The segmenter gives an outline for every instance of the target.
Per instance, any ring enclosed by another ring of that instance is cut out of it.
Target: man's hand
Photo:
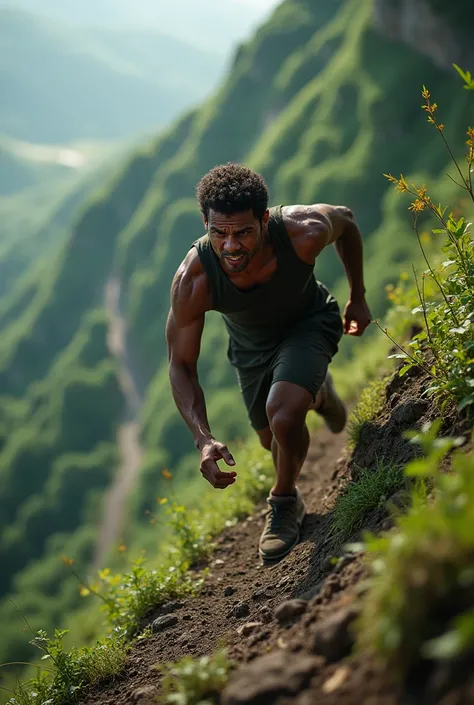
[[[201,449],[201,459],[200,470],[205,479],[214,487],[218,489],[224,489],[235,482],[237,472],[222,472],[217,465],[217,461],[224,460],[228,466],[235,466],[235,461],[228,449],[225,445],[213,439],[206,442]]]
[[[343,316],[344,332],[347,334],[360,337],[371,322],[371,314],[365,299],[358,301],[349,300],[345,308]]]

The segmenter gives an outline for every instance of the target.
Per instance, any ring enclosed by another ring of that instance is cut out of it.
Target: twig
[[[382,328],[376,319],[374,322],[379,329],[386,335],[393,344],[411,360],[415,365],[420,367],[430,376],[439,381],[441,381],[437,375],[433,374],[429,368],[428,368],[421,362],[411,355],[391,337],[387,330],[387,329]]]
[[[456,326],[459,326],[459,322],[453,309],[446,295],[443,287],[436,276],[423,247],[419,233],[417,221],[417,217],[415,217],[414,222],[414,228],[420,248],[431,275],[433,279],[437,285],[444,299],[444,300],[450,311]]]
[[[450,174],[446,172],[446,176],[455,184],[461,188],[466,188],[464,184],[461,184],[454,179]]]
[[[431,345],[431,350],[434,356],[439,364],[439,358],[433,342],[427,316],[425,307],[424,288],[424,278],[422,279],[423,285],[423,294],[420,290],[417,277],[415,265],[412,264],[413,273],[414,273],[415,282],[422,310],[428,337]]]
[[[469,190],[469,186],[468,182],[464,177],[456,159],[453,154],[446,139],[442,130],[438,127],[437,123],[435,123],[439,133],[441,136],[444,142],[448,152],[458,171],[460,175],[466,190]]]

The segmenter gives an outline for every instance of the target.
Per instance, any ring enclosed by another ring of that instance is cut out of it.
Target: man
[[[295,483],[307,454],[310,436],[305,421],[309,409],[319,412],[332,432],[342,432],[346,422],[345,406],[334,390],[328,368],[343,333],[360,336],[369,324],[371,315],[365,299],[361,235],[350,210],[346,207],[321,204],[308,206],[298,205],[268,209],[268,190],[260,175],[240,165],[230,163],[213,169],[198,182],[197,195],[207,234],[195,242],[175,274],[171,289],[171,307],[167,324],[170,381],[176,405],[192,433],[201,457],[200,473],[216,488],[225,489],[236,481],[236,471],[221,471],[216,463],[221,459],[232,468],[236,463],[227,446],[213,437],[207,417],[204,395],[198,379],[197,364],[206,311],[216,310],[222,313],[229,335],[228,357],[236,371],[251,423],[264,447],[272,452],[277,478],[268,498],[268,511],[258,550],[264,560],[278,560],[288,553],[298,541],[306,508]],[[313,270],[316,258],[332,242],[335,246],[345,268],[350,287],[350,296],[342,321],[336,301],[314,276]]]

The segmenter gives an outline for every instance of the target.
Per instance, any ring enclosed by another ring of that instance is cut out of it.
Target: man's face
[[[219,258],[224,269],[229,273],[238,273],[246,269],[252,258],[259,251],[263,238],[263,228],[268,220],[268,212],[264,215],[262,224],[255,216],[252,210],[227,215],[211,210],[208,219],[205,223],[212,247]]]

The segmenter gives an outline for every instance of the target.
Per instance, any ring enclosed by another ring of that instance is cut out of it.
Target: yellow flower
[[[105,580],[110,574],[110,570],[109,568],[105,568],[104,570],[99,571],[99,576],[101,580]]]
[[[123,543],[122,545],[120,545],[118,550],[121,552],[125,552],[126,551],[126,547]]]
[[[409,205],[409,210],[415,213],[417,213],[422,212],[425,208],[426,204],[421,200],[417,199]]]
[[[74,563],[74,560],[69,558],[63,555],[62,560],[67,567],[71,567]]]
[[[164,468],[162,472],[163,477],[167,480],[170,480],[172,477],[172,475],[167,468]]]
[[[160,498],[158,496],[157,501],[160,505],[163,505],[167,503],[168,501],[168,499],[166,497]]]
[[[80,589],[80,595],[83,597],[85,597],[89,595],[90,594],[90,590],[86,587],[85,586],[81,586]]]

